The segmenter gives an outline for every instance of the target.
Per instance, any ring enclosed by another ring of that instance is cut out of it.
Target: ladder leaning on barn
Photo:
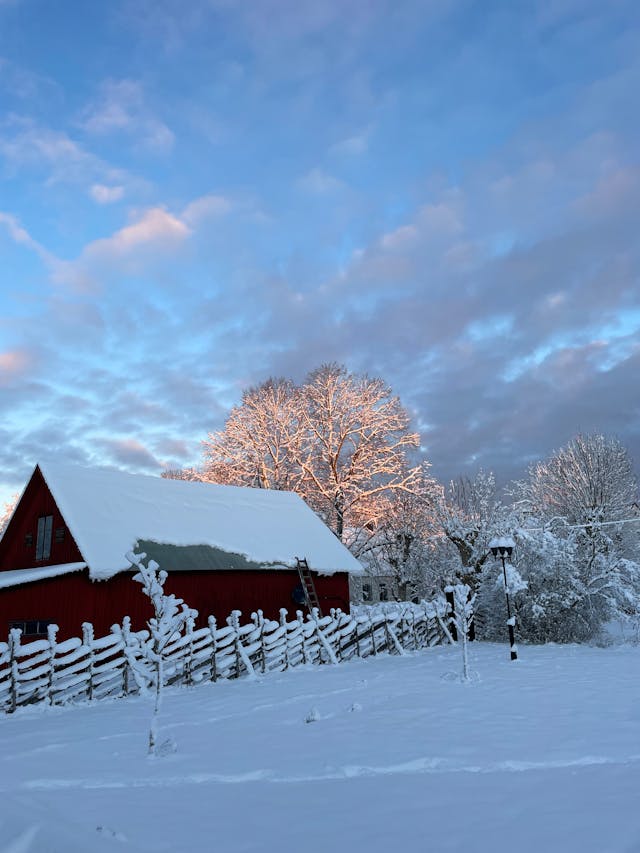
[[[304,594],[305,604],[308,610],[309,614],[313,614],[314,609],[317,609],[318,615],[322,618],[322,612],[320,607],[317,593],[311,571],[306,558],[296,558],[298,572],[302,589]]]

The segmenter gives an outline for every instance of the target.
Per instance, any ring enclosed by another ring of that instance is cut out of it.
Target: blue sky
[[[0,0],[0,499],[17,490],[37,460],[51,458],[151,472],[199,462],[200,441],[221,424],[246,387],[275,374],[299,379],[322,362],[335,360],[386,379],[411,411],[437,475],[446,478],[483,466],[509,478],[581,430],[614,432],[640,457],[640,249],[640,121],[636,107],[640,81],[640,15],[635,2],[571,0],[520,3],[462,0],[255,0],[241,4],[232,0],[117,0],[107,3]]]

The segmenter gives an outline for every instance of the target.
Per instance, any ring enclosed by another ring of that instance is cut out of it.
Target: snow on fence
[[[184,631],[171,640],[164,652],[164,677],[167,684],[192,684],[287,669],[303,664],[337,663],[355,657],[366,657],[385,652],[396,654],[440,644],[451,640],[446,624],[448,618],[446,601],[438,600],[418,605],[359,607],[350,615],[337,609],[321,619],[316,612],[304,620],[301,611],[289,622],[287,611],[282,609],[280,621],[266,620],[259,610],[247,624],[240,625],[240,611],[234,611],[224,627],[218,627],[214,618],[209,618],[207,627],[195,629],[190,619]],[[56,642],[56,626],[50,624],[47,638],[21,644],[21,631],[12,628],[7,643],[0,643],[0,711],[11,712],[20,706],[36,703],[58,704],[132,694],[151,687],[154,677],[154,666],[145,656],[145,641],[149,635],[147,631],[133,632],[126,616],[122,625],[114,625],[106,637],[94,638],[92,625],[84,622],[82,636]]]

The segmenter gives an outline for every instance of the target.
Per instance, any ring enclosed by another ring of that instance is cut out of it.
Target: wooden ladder
[[[306,607],[311,615],[316,608],[319,616],[322,617],[322,612],[320,607],[313,577],[306,558],[296,558],[297,562],[297,568],[301,584],[304,594]]]

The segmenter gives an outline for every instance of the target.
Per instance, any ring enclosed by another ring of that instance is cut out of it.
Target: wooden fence
[[[196,629],[190,624],[171,640],[164,653],[164,676],[168,684],[192,684],[283,670],[303,664],[336,663],[356,657],[366,657],[384,652],[399,654],[452,640],[447,629],[447,605],[443,600],[418,605],[359,607],[350,615],[337,610],[324,617],[310,616],[305,620],[299,611],[291,622],[285,609],[279,621],[266,620],[259,611],[247,624],[240,624],[240,611],[234,611],[224,627],[218,627],[214,618],[209,618],[207,627]],[[60,704],[132,694],[151,687],[155,669],[145,655],[147,631],[131,632],[129,618],[124,618],[122,626],[114,625],[107,636],[94,638],[92,625],[84,622],[82,636],[56,642],[56,626],[49,626],[47,638],[22,645],[20,630],[11,629],[7,643],[0,643],[0,710],[10,712],[21,706],[34,703]]]

